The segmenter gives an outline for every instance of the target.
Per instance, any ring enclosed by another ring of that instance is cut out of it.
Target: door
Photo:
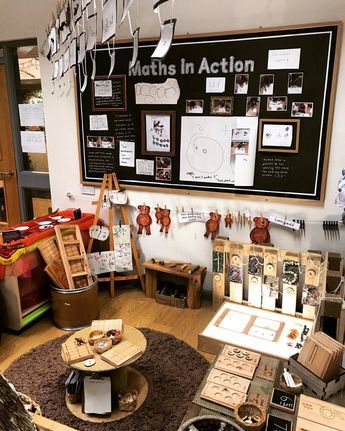
[[[12,225],[20,222],[20,216],[19,197],[14,153],[9,102],[5,70],[5,65],[0,63],[0,228]]]

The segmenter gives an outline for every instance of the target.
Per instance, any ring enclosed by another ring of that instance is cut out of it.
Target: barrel
[[[78,330],[90,325],[93,320],[98,318],[99,314],[98,291],[98,281],[97,276],[93,275],[93,283],[82,288],[74,289],[62,289],[52,286],[51,290],[51,294],[53,318],[55,325],[60,328],[66,330]]]

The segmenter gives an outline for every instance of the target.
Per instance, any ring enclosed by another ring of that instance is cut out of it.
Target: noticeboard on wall
[[[224,193],[229,196],[244,195],[296,199],[300,201],[322,202],[324,198],[339,58],[342,24],[337,22],[302,26],[266,29],[239,33],[198,35],[175,39],[164,61],[158,62],[150,59],[158,41],[147,41],[139,43],[138,60],[134,67],[128,70],[133,48],[131,43],[116,45],[116,60],[114,72],[108,77],[110,59],[107,46],[97,46],[97,68],[95,81],[89,79],[85,91],[78,93],[80,144],[81,181],[86,184],[100,183],[104,173],[115,171],[121,183],[129,187],[171,190],[189,193]],[[77,81],[83,80],[82,69],[78,68]],[[92,70],[92,62],[88,56],[87,71]]]

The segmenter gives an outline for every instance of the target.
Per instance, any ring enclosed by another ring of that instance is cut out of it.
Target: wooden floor
[[[210,302],[203,301],[201,308],[196,310],[175,308],[161,305],[156,303],[154,299],[146,298],[144,294],[141,290],[133,288],[126,288],[117,290],[115,298],[110,298],[108,293],[104,291],[100,293],[100,317],[105,319],[116,318],[122,318],[125,323],[137,327],[146,327],[174,335],[178,338],[183,340],[193,347],[197,349],[197,343],[198,335],[205,327],[214,313]],[[0,370],[3,371],[10,365],[12,361],[24,353],[37,346],[66,333],[67,332],[56,328],[53,324],[49,315],[19,334],[7,333],[3,333],[0,344]],[[211,355],[203,354],[208,360],[212,359]]]

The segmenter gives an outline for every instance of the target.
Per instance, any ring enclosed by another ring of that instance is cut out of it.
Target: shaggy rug
[[[71,369],[63,361],[61,357],[61,344],[69,335],[62,336],[38,347],[17,359],[7,370],[5,374],[7,379],[14,384],[19,391],[25,393],[41,405],[42,415],[82,431],[174,431],[178,429],[184,415],[196,392],[199,385],[209,366],[205,358],[184,342],[171,335],[145,328],[140,329],[147,339],[147,349],[145,353],[134,365],[148,380],[149,388],[148,396],[140,409],[125,419],[107,424],[98,424],[82,421],[70,413],[65,403],[65,390],[64,383]]]

